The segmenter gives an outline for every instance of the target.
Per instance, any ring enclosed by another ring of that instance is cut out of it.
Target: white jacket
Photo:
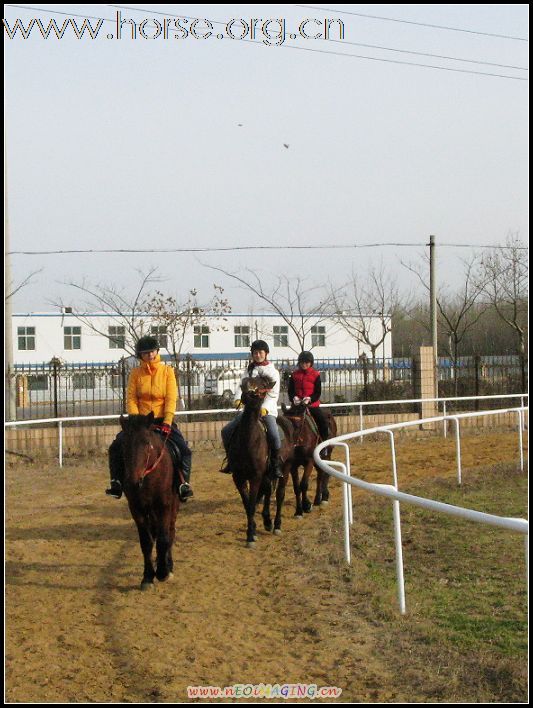
[[[274,387],[267,393],[263,402],[262,407],[267,410],[267,414],[277,417],[278,413],[278,401],[280,394],[280,377],[279,373],[272,363],[269,362],[267,365],[263,365],[255,366],[250,376],[252,377],[263,376],[267,377],[276,383]]]

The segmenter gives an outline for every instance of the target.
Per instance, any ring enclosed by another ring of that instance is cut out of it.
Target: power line
[[[354,249],[388,247],[425,247],[429,244],[422,242],[410,243],[385,242],[381,243],[349,244],[305,245],[263,246],[243,246],[221,247],[187,248],[161,249],[75,249],[36,251],[10,251],[7,255],[56,255],[79,254],[144,253],[195,253],[248,251],[257,250],[263,251],[268,250],[316,250],[325,249],[329,250],[344,249]],[[503,249],[528,250],[528,246],[508,246],[492,244],[439,243],[439,247]]]
[[[443,26],[419,22],[381,16],[376,16],[367,14],[329,8],[306,5],[294,5],[298,7],[316,10],[324,10],[324,11],[350,15],[385,21],[397,22],[436,29],[461,32],[484,36],[528,42],[527,38],[518,37],[478,31],[462,28]]]
[[[485,76],[510,80],[529,81],[525,78],[488,72],[482,72],[456,68],[431,65],[415,62],[411,62],[338,52],[306,47],[294,46],[288,44],[278,45],[282,48],[311,52],[389,63],[451,72]],[[328,39],[329,41],[356,46],[365,46],[384,50],[416,54],[449,60],[466,62],[519,70],[527,71],[526,67],[517,67],[489,62],[470,60],[460,58],[446,57],[405,50],[383,47],[374,47],[367,45]],[[115,19],[101,18],[73,13],[68,13],[42,8],[9,4],[5,6],[30,10],[36,10],[52,14],[57,14],[88,19],[96,19],[114,23]],[[152,9],[142,8],[134,8],[130,6],[114,5],[107,5],[111,7],[130,10],[136,12],[145,12],[157,15],[188,19],[199,19],[190,16],[159,12]],[[262,41],[257,41],[241,39],[237,41],[264,46]],[[224,25],[225,23],[212,20],[211,23]],[[326,8],[314,8],[318,9],[328,9]]]

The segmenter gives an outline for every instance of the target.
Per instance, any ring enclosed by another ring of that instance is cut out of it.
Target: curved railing
[[[461,467],[461,453],[460,420],[471,417],[516,413],[520,454],[520,467],[524,470],[523,443],[522,435],[524,418],[527,407],[450,415],[386,425],[346,434],[322,442],[314,450],[314,460],[317,466],[327,473],[343,482],[343,508],[345,553],[347,562],[351,563],[350,526],[353,522],[353,506],[351,492],[353,486],[393,500],[393,511],[398,599],[401,614],[405,614],[406,609],[400,514],[400,501],[433,511],[518,532],[525,536],[526,561],[526,583],[527,581],[528,535],[528,521],[524,519],[502,517],[444,503],[400,492],[398,488],[394,431],[405,428],[440,422],[453,421],[456,432],[456,450],[458,485],[462,482]],[[355,440],[363,435],[385,433],[390,436],[392,459],[392,485],[366,482],[351,475],[351,470],[348,441]],[[320,459],[320,453],[325,447],[338,446],[343,448],[345,453],[345,462],[340,462]]]

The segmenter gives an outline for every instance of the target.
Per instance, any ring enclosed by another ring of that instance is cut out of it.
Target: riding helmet
[[[257,340],[252,343],[251,348],[251,352],[258,351],[265,351],[268,355],[269,351],[269,347],[267,343],[263,340]]]
[[[314,363],[314,357],[312,353],[308,351],[303,351],[299,354],[298,359],[298,364],[305,362],[310,363],[312,367]]]
[[[137,341],[135,349],[137,357],[140,358],[141,354],[152,351],[157,350],[160,348],[158,340],[154,337],[150,336],[144,336]]]

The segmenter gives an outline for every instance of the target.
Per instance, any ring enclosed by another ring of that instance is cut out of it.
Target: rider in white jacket
[[[258,340],[252,343],[251,350],[252,359],[246,372],[249,377],[265,376],[275,382],[273,388],[268,391],[263,402],[262,407],[268,412],[263,418],[267,431],[271,455],[271,476],[279,478],[283,476],[279,459],[279,451],[281,447],[281,442],[277,425],[278,403],[280,392],[280,378],[279,373],[272,363],[267,360],[269,349],[268,344],[262,340]],[[221,431],[224,446],[227,451],[232,434],[239,424],[242,413],[239,414],[228,424]],[[227,465],[221,471],[225,473],[232,473]]]

